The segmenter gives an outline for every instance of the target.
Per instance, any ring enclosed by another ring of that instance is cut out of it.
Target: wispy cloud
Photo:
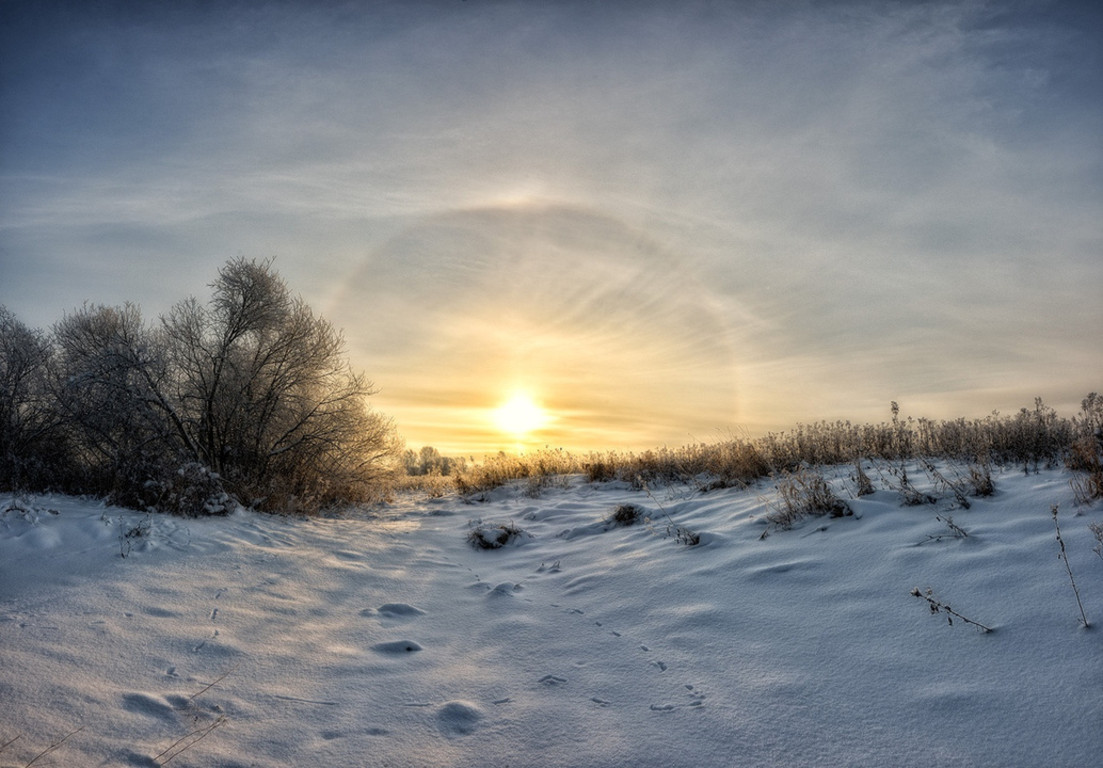
[[[618,441],[651,444],[733,428],[764,429],[818,417],[880,418],[889,399],[916,402],[934,416],[1028,404],[1035,393],[1066,404],[1098,385],[1103,365],[1088,329],[1100,326],[1103,234],[1099,14],[1067,3],[929,3],[537,4],[469,1],[319,7],[291,2],[110,13],[86,5],[6,3],[3,39],[0,204],[0,300],[41,325],[78,300],[137,299],[154,314],[185,293],[201,293],[221,261],[237,254],[266,257],[345,331],[357,360],[382,387],[380,403],[414,426],[412,440],[463,443],[453,424],[476,430],[481,409],[518,381],[541,387],[563,415],[549,440],[598,444],[605,423]]]

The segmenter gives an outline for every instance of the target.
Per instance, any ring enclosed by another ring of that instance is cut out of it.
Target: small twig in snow
[[[932,589],[928,588],[925,592],[921,592],[919,588],[915,587],[911,592],[912,595],[926,600],[932,614],[943,613],[947,614],[947,620],[949,625],[953,626],[953,618],[955,617],[968,624],[974,625],[986,633],[994,632],[992,628],[970,619],[953,610],[949,605],[945,604],[933,597]]]
[[[57,749],[71,737],[80,731],[84,730],[85,726],[73,730],[61,739],[48,747],[37,755],[29,762],[23,768],[29,768],[41,758],[51,753]]]

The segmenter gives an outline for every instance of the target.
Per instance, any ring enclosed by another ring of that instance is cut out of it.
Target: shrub
[[[224,487],[219,476],[204,466],[193,462],[180,467],[170,481],[161,486],[161,494],[156,504],[156,509],[188,517],[230,514],[234,507],[234,502]]]
[[[106,496],[116,503],[139,508],[156,507],[189,513],[224,506],[224,493],[263,509],[314,511],[326,506],[379,498],[395,475],[399,445],[392,422],[366,406],[373,384],[349,367],[341,334],[292,293],[269,263],[236,259],[221,268],[207,305],[190,298],[175,305],[158,327],[146,327],[135,304],[112,307],[87,304],[53,325],[53,348],[0,307],[0,486],[43,485],[49,470],[62,490]]]
[[[1066,466],[1071,470],[1084,473],[1071,481],[1078,502],[1087,503],[1095,499],[1103,498],[1103,398],[1096,393],[1091,393],[1082,401],[1080,414],[1074,421],[1078,435],[1070,447],[1066,460]]]

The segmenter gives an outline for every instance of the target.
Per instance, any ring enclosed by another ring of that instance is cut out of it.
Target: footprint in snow
[[[672,703],[654,704],[650,704],[649,710],[656,712],[667,712],[686,707],[695,708],[703,706],[704,699],[707,698],[705,694],[697,692],[693,685],[687,684],[683,687],[688,691],[686,695],[688,700],[683,703],[677,704]]]
[[[484,718],[481,710],[473,703],[461,700],[447,702],[439,707],[436,714],[437,723],[440,730],[447,736],[463,736],[471,734],[479,727],[479,722]]]
[[[169,721],[175,721],[175,708],[163,698],[144,693],[130,693],[122,696],[123,706],[127,711]]]
[[[391,618],[410,618],[425,615],[425,611],[409,604],[403,603],[386,603],[378,608],[378,614]]]
[[[416,642],[411,640],[400,640],[380,643],[371,646],[371,650],[381,653],[392,654],[404,654],[423,650],[422,646]]]

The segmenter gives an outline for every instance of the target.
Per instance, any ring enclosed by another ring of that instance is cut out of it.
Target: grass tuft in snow
[[[145,516],[139,521],[132,525],[125,524],[120,520],[119,538],[120,548],[120,556],[124,559],[128,557],[131,552],[133,543],[142,538],[146,538],[150,535],[152,527],[152,513],[147,512]]]
[[[788,529],[801,520],[810,516],[845,517],[853,514],[849,505],[835,493],[831,486],[821,473],[808,467],[802,467],[794,471],[782,473],[776,483],[777,499],[773,511],[766,516],[768,521],[779,528]]]
[[[645,511],[640,507],[634,504],[620,504],[614,511],[610,519],[613,524],[623,526],[629,526],[633,525],[646,517]]]
[[[512,522],[497,524],[485,524],[480,520],[471,522],[471,529],[467,537],[468,542],[478,549],[499,549],[513,540],[525,534],[523,530],[519,528]]]

